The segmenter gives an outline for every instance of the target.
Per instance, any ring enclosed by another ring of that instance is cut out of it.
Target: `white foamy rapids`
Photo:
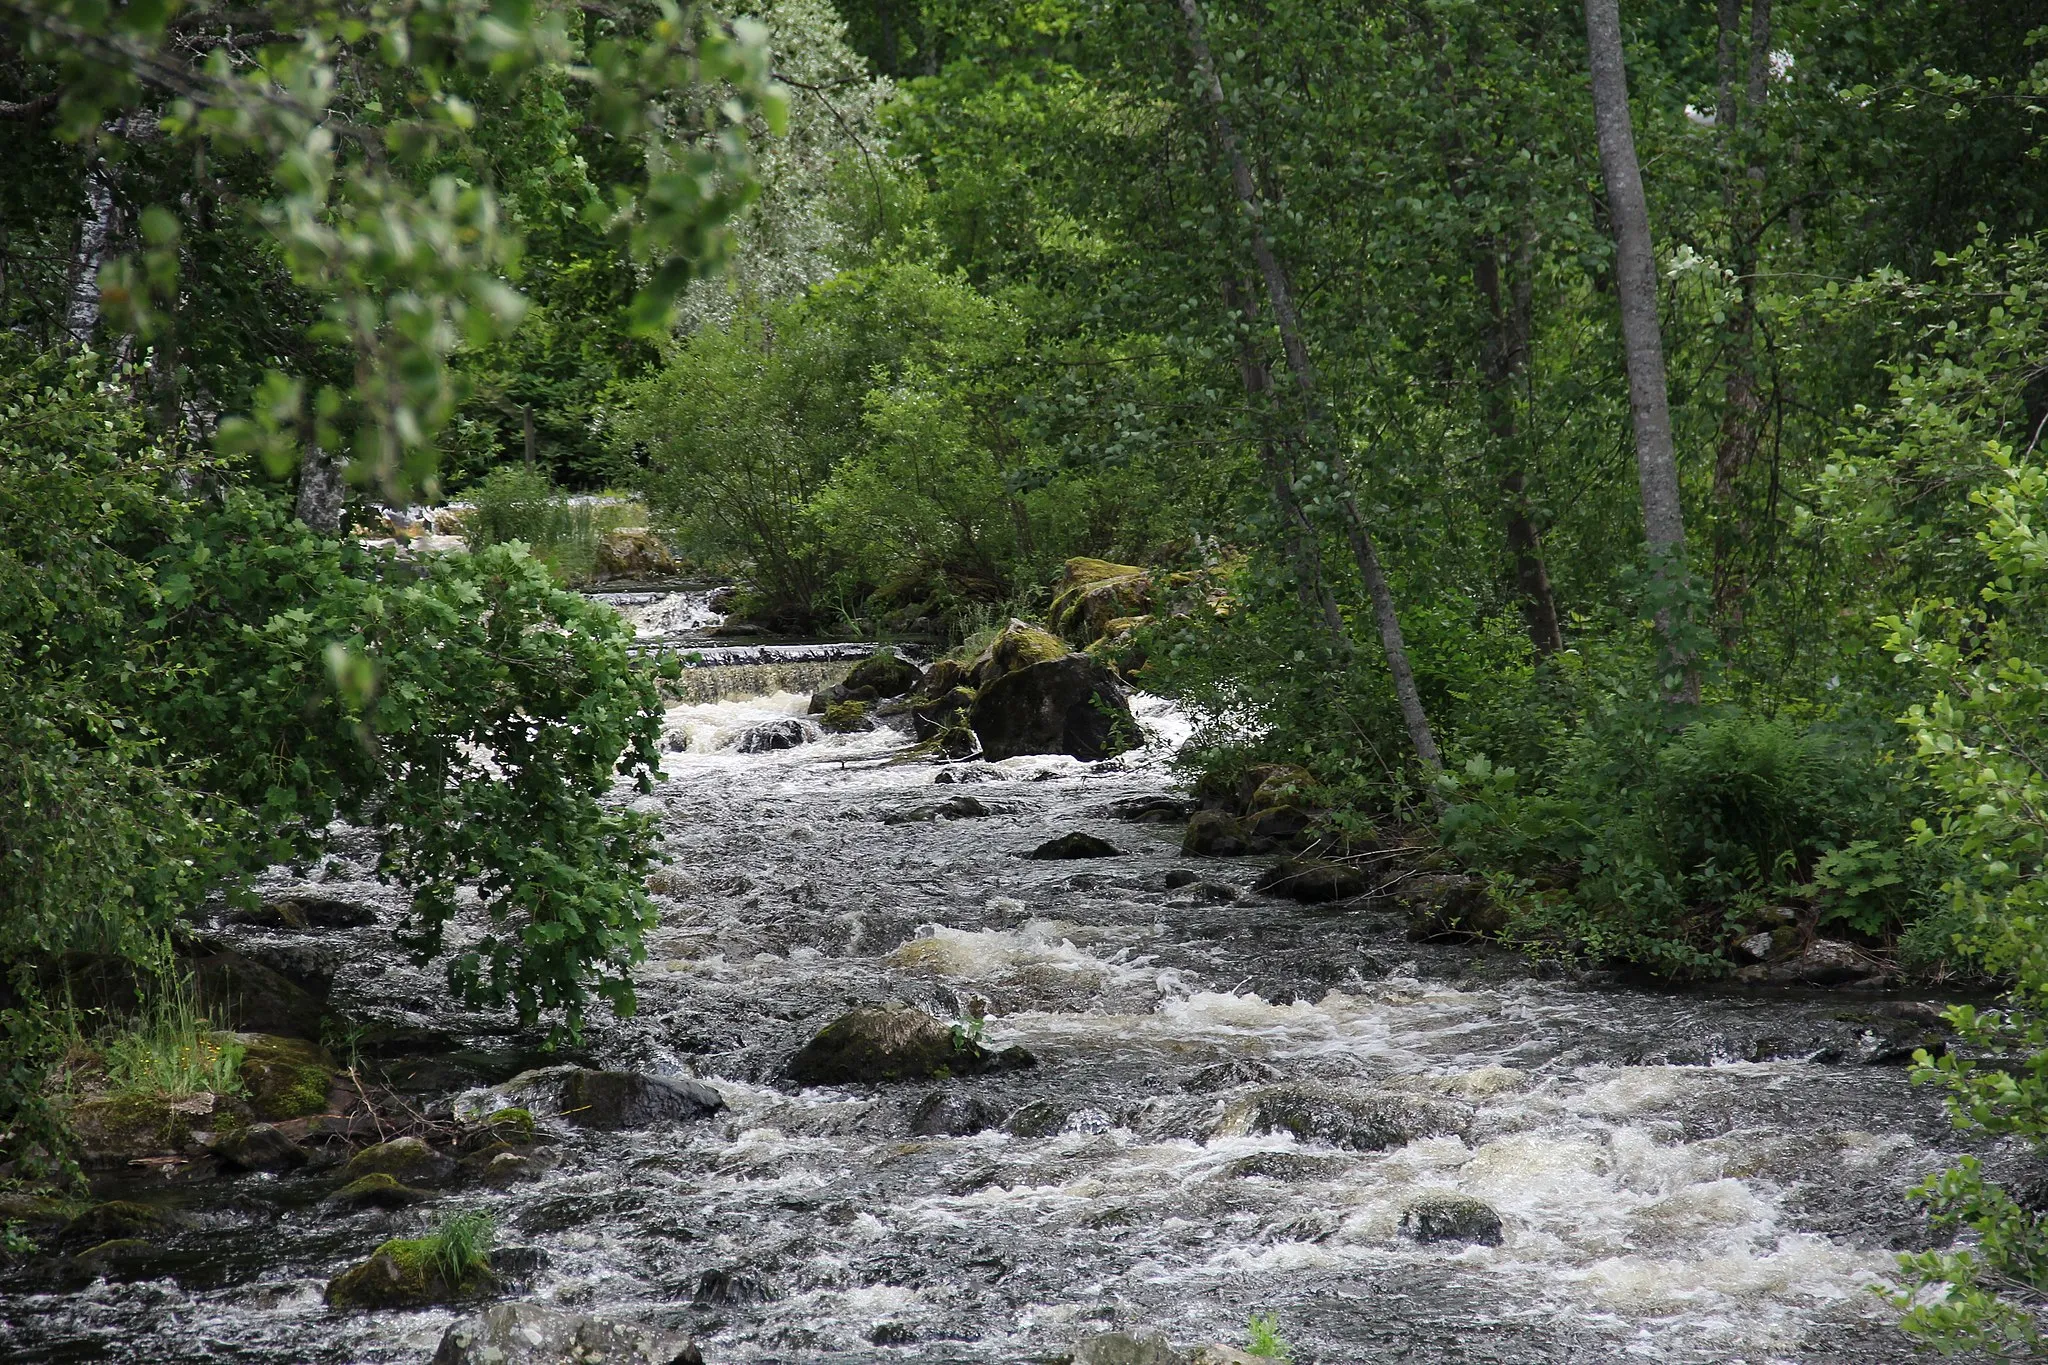
[[[784,691],[765,695],[675,706],[666,711],[663,724],[666,745],[682,740],[682,752],[672,752],[664,757],[664,768],[686,767],[694,760],[802,763],[875,758],[903,745],[905,736],[887,728],[842,735],[823,733],[808,716],[809,694]],[[736,752],[746,733],[761,726],[788,720],[801,721],[810,738],[794,748],[749,754]]]
[[[626,593],[594,595],[595,599],[613,607],[634,629],[637,638],[647,639],[710,629],[723,623],[725,616],[709,607],[710,593],[703,591],[683,591],[664,593]]]

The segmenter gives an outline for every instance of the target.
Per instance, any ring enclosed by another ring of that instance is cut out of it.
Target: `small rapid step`
[[[517,1297],[693,1336],[710,1362],[1057,1360],[1088,1334],[1125,1326],[1188,1341],[1240,1341],[1248,1313],[1275,1313],[1301,1362],[1904,1362],[1915,1358],[1872,1290],[1927,1233],[1902,1191],[1949,1160],[1956,1144],[1936,1096],[1909,1086],[1870,1009],[1839,998],[1657,993],[1575,984],[1484,946],[1409,942],[1404,919],[1372,909],[1304,907],[1254,893],[1260,859],[1183,859],[1178,828],[1116,817],[1174,792],[1167,760],[1188,726],[1171,705],[1138,697],[1147,748],[1097,766],[1058,756],[954,764],[894,763],[905,737],[886,728],[743,753],[743,735],[804,712],[803,691],[678,703],[666,716],[665,780],[628,804],[658,820],[670,862],[649,880],[661,912],[630,1020],[595,1019],[574,1062],[703,1082],[724,1106],[700,1118],[620,1132],[542,1117],[557,1145],[533,1179],[398,1209],[322,1207],[333,1178],[290,1173],[142,1192],[182,1208],[154,1258],[71,1285],[6,1282],[0,1352],[15,1360],[426,1362],[455,1311],[334,1313],[320,1286],[377,1244],[457,1207],[489,1211],[526,1266]],[[339,950],[334,999],[371,1036],[430,1042],[444,1071],[419,1102],[475,1116],[526,1094],[511,1076],[546,1061],[508,1020],[447,1010],[440,982],[392,954],[386,928],[238,929],[251,950],[311,941]],[[1021,1047],[1036,1063],[884,1084],[798,1087],[786,1075],[790,1057],[848,1010],[894,1002],[922,1008],[990,1053]],[[345,850],[308,883],[275,873],[264,890],[395,907],[364,849]],[[1114,850],[1077,861],[1027,856],[1076,831]]]

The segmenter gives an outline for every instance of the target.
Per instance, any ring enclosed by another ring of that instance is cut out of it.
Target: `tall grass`
[[[176,977],[164,980],[131,1027],[111,1037],[101,1048],[110,1087],[115,1094],[175,1098],[204,1094],[240,1094],[245,1089],[238,1074],[245,1050],[237,1044],[218,1041],[210,1023],[198,1010],[188,983]]]
[[[624,526],[646,524],[645,511],[627,503],[576,503],[541,474],[516,466],[502,466],[491,473],[469,492],[474,508],[462,518],[462,530],[472,550],[514,541],[522,542],[565,584],[586,584],[596,575],[599,542],[606,533]]]
[[[422,1251],[435,1266],[445,1282],[451,1285],[460,1284],[471,1275],[489,1270],[489,1257],[495,1243],[496,1226],[492,1215],[481,1211],[468,1211],[451,1216],[420,1240]]]

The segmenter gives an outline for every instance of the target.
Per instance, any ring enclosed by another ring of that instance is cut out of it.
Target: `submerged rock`
[[[693,1303],[710,1306],[767,1302],[776,1297],[769,1285],[757,1276],[738,1270],[715,1268],[701,1273],[693,1298]]]
[[[492,1305],[476,1317],[453,1324],[444,1335],[429,1365],[702,1365],[702,1355],[690,1338],[530,1302]]]
[[[717,1090],[701,1081],[622,1071],[576,1070],[564,1077],[559,1094],[561,1116],[581,1127],[603,1130],[638,1129],[658,1123],[700,1119],[722,1110],[726,1103]]]
[[[1403,1212],[1400,1227],[1402,1233],[1420,1243],[1450,1242],[1497,1246],[1504,1240],[1504,1227],[1499,1213],[1485,1201],[1469,1195],[1447,1191],[1430,1191],[1413,1200]]]
[[[227,1130],[215,1136],[209,1147],[214,1154],[231,1165],[245,1171],[273,1171],[293,1169],[309,1162],[309,1154],[288,1136],[269,1123],[256,1123]]]
[[[1242,856],[1251,851],[1250,841],[1238,820],[1225,812],[1211,810],[1198,812],[1190,818],[1182,843],[1183,856],[1224,857]]]
[[[329,1306],[339,1309],[411,1308],[435,1304],[467,1302],[485,1297],[499,1289],[498,1277],[486,1266],[471,1265],[452,1277],[431,1239],[392,1239],[379,1246],[368,1259],[328,1281],[324,1297]]]
[[[882,823],[890,825],[985,817],[993,813],[985,803],[972,796],[960,795],[936,804],[918,806],[884,815]]]
[[[969,722],[987,758],[994,761],[1026,754],[1064,753],[1085,761],[1102,760],[1136,747],[1141,740],[1122,687],[1105,665],[1084,655],[1069,655],[1009,672],[980,688],[969,712]]]
[[[982,1096],[942,1090],[929,1093],[912,1112],[909,1128],[913,1136],[968,1136],[1002,1125],[1005,1111]]]
[[[1366,1151],[1398,1147],[1423,1137],[1467,1134],[1471,1122],[1470,1109],[1451,1101],[1397,1092],[1356,1092],[1313,1083],[1288,1083],[1265,1088],[1228,1106],[1217,1128],[1223,1134],[1291,1133],[1297,1140]]]
[[[1366,877],[1356,869],[1342,864],[1315,859],[1287,859],[1266,870],[1253,884],[1254,891],[1290,899],[1303,904],[1317,904],[1349,899],[1363,894],[1369,889]]]
[[[827,1085],[924,1079],[1033,1065],[1036,1060],[1022,1048],[1014,1047],[992,1054],[958,1026],[950,1026],[912,1005],[897,1003],[853,1009],[825,1027],[790,1059],[785,1074],[800,1085]]]
[[[258,907],[230,911],[226,917],[229,923],[268,928],[303,930],[364,927],[376,923],[377,915],[373,907],[326,897],[312,896],[291,896],[266,901]]]
[[[1178,823],[1187,819],[1195,812],[1194,803],[1185,799],[1162,796],[1143,796],[1113,802],[1101,813],[1111,818],[1149,824],[1165,824]]]
[[[742,733],[735,744],[735,751],[742,754],[754,754],[796,748],[818,736],[816,731],[802,719],[788,718],[764,723],[750,728]]]
[[[1034,849],[1027,857],[1036,860],[1070,860],[1120,856],[1120,851],[1106,841],[1084,832],[1074,831],[1048,841]]]

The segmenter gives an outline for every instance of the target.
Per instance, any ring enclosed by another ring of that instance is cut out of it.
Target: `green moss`
[[[239,1075],[258,1117],[270,1122],[322,1113],[327,1109],[330,1085],[337,1069],[334,1059],[318,1045],[304,1040],[257,1034],[223,1035],[242,1047]]]
[[[331,1207],[346,1209],[364,1207],[392,1209],[418,1203],[428,1198],[427,1194],[404,1184],[388,1173],[376,1172],[353,1180],[331,1195],[324,1202]]]
[[[828,704],[820,722],[825,730],[835,733],[851,733],[867,729],[868,704],[860,701],[846,701]]]
[[[536,1134],[536,1122],[530,1110],[522,1107],[506,1107],[493,1112],[485,1118],[484,1125],[497,1141],[516,1143],[532,1143]]]
[[[971,671],[976,687],[985,687],[995,679],[1037,664],[1065,657],[1069,651],[1065,642],[1049,632],[1013,619],[976,660]]]
[[[498,1281],[486,1263],[473,1263],[451,1278],[439,1238],[433,1236],[409,1239],[392,1239],[379,1246],[366,1261],[338,1275],[326,1285],[325,1302],[337,1309],[399,1308],[466,1301],[484,1297],[494,1290]]]
[[[94,1205],[78,1215],[65,1231],[72,1236],[90,1235],[115,1239],[132,1237],[138,1233],[156,1231],[165,1227],[171,1220],[162,1209],[135,1201],[115,1200]]]

